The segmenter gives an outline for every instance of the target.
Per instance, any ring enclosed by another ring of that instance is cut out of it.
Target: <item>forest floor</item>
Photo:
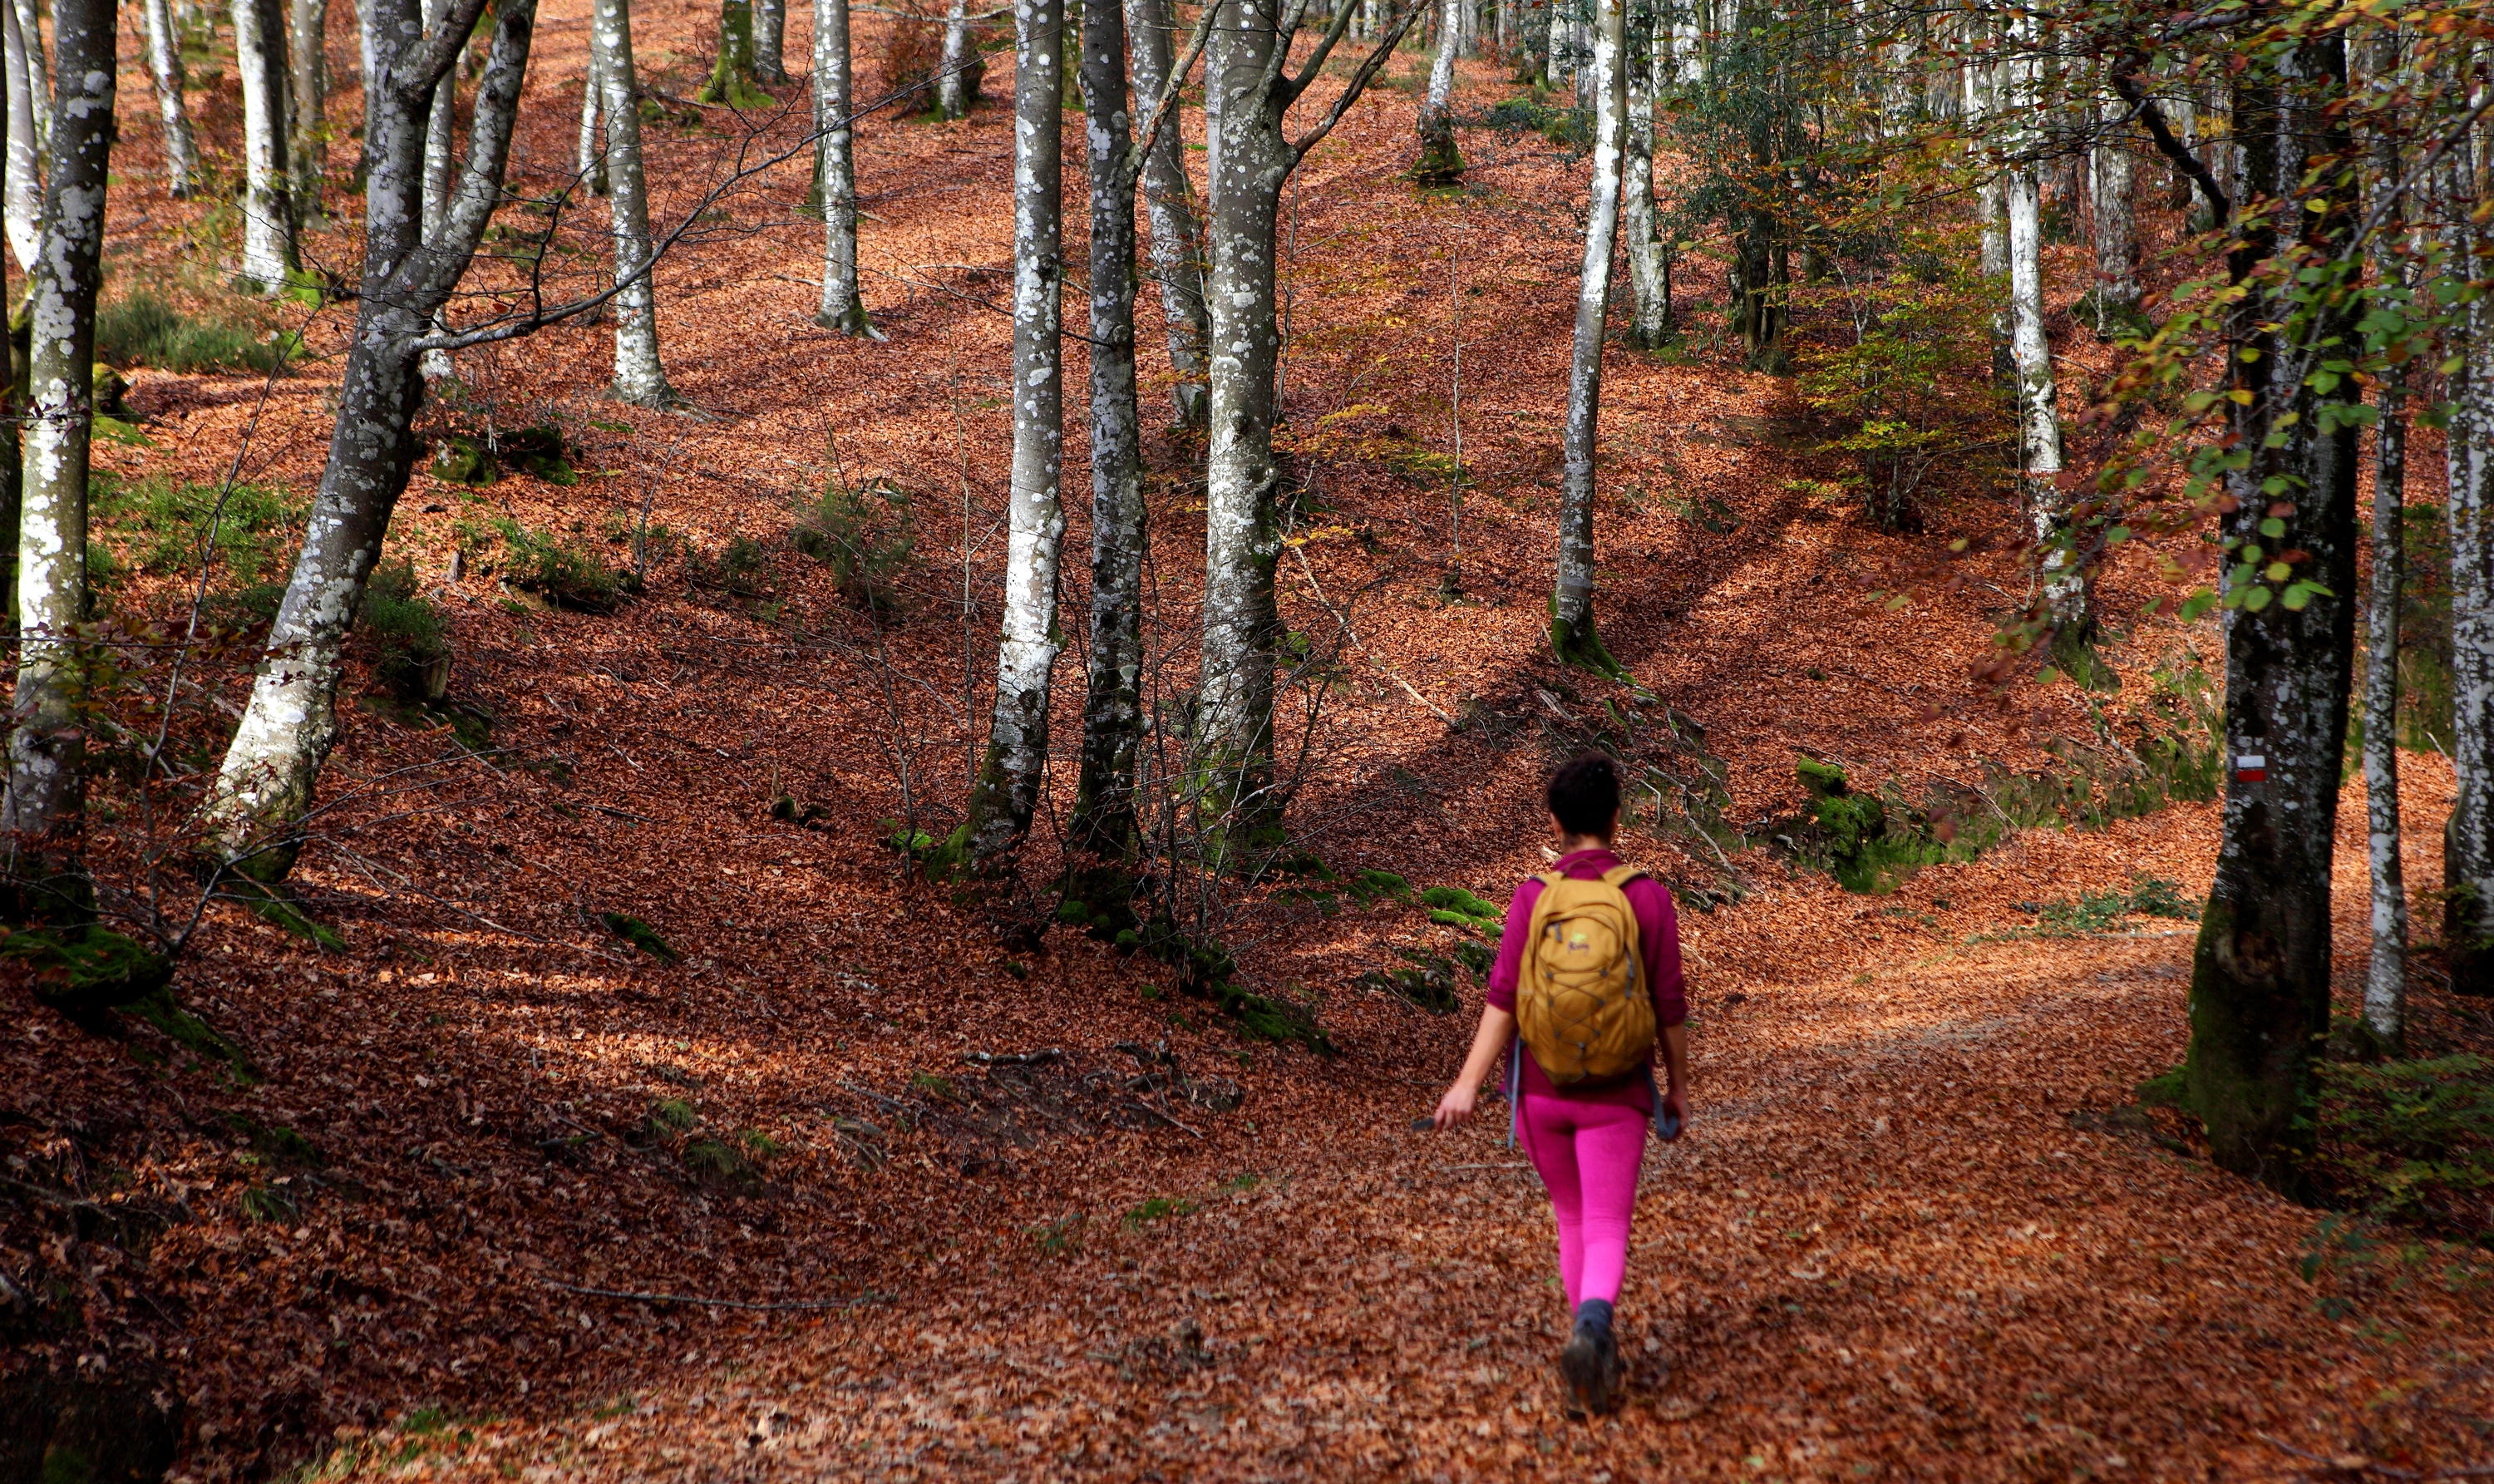
[[[448,709],[355,709],[296,887],[346,946],[327,953],[225,903],[210,908],[175,991],[248,1057],[249,1073],[136,1025],[102,1040],[48,1015],[14,984],[0,1061],[0,1257],[17,1289],[5,1333],[20,1360],[155,1380],[187,1403],[180,1477],[1218,1477],[2253,1478],[2327,1469],[2329,1460],[2483,1463],[2494,1259],[2293,1204],[2209,1166],[2132,1090],[2180,1059],[2192,928],[2074,903],[2209,878],[2217,809],[2188,802],[2092,830],[2033,829],[1865,896],[1772,847],[1802,803],[1795,757],[1828,758],[1906,797],[2052,770],[2113,740],[2093,718],[2164,693],[2216,653],[2214,632],[2144,611],[2175,591],[2132,559],[2104,582],[2119,701],[2029,681],[1994,693],[1973,675],[2023,589],[2014,514],[1979,477],[1934,483],[1920,534],[1879,533],[1844,496],[1788,380],[1739,371],[1708,249],[1681,265],[1689,341],[1667,357],[1613,349],[1605,383],[1601,618],[1609,647],[1662,701],[1555,669],[1542,643],[1582,167],[1538,134],[1468,130],[1469,188],[1418,196],[1403,180],[1423,57],[1408,54],[1304,168],[1290,204],[1288,442],[1309,486],[1283,576],[1285,620],[1332,657],[1293,700],[1309,738],[1292,827],[1335,883],[1224,896],[1221,931],[1246,985],[1311,1012],[1332,1050],[1251,1039],[1156,965],[1067,932],[1014,938],[1048,896],[978,902],[905,881],[893,823],[950,828],[991,660],[1007,455],[1008,57],[964,123],[871,119],[858,136],[868,298],[890,343],[863,346],[812,328],[821,229],[797,216],[802,158],[727,201],[659,274],[662,348],[687,415],[606,404],[607,330],[574,325],[461,360],[471,396],[429,428],[563,425],[587,478],[461,488],[418,474],[389,539],[449,619],[457,654]],[[1440,1015],[1366,977],[1454,954],[1468,935],[1357,871],[1504,895],[1538,860],[1537,785],[1553,759],[1594,740],[1720,767],[1724,850],[1649,811],[1625,845],[1680,890],[1695,1015],[1689,1133],[1650,1152],[1623,1316],[1635,1367],[1627,1408],[1594,1427],[1561,1421],[1549,1367],[1563,1320],[1548,1208],[1496,1116],[1447,1136],[1414,1131],[1461,1058],[1478,985]],[[119,479],[214,485],[229,467],[300,500],[319,472],[334,358],[282,379],[134,372],[135,438],[99,455]],[[787,543],[792,514],[836,469],[907,496],[899,610],[870,617]],[[217,214],[155,191],[153,127],[134,116],[115,166],[113,274],[208,303]],[[498,518],[627,560],[632,530],[664,530],[644,592],[604,615],[551,609],[499,584],[475,525]],[[1186,689],[1202,513],[1183,438],[1152,441],[1155,687]],[[515,188],[561,186],[585,50],[580,6],[545,9]],[[741,143],[714,120],[651,132],[657,213],[681,220]],[[646,77],[690,95],[715,14],[665,0],[639,12]],[[2340,813],[2337,974],[2352,997],[2365,953],[2361,791]],[[2434,883],[2448,770],[2413,757],[2410,882]],[[2420,1044],[2476,1045],[2483,1018],[2421,993]],[[1088,610],[1080,495],[1069,500],[1068,626]],[[605,929],[602,912],[646,922],[679,956],[661,962]],[[1080,651],[1059,669],[1057,736],[1079,732]],[[864,18],[860,96],[874,97],[885,20]],[[1449,502],[1458,337],[1466,495]],[[1514,91],[1485,63],[1463,82],[1474,112]],[[2071,379],[2106,355],[2060,316]],[[339,344],[346,309],[307,327],[316,355]],[[780,793],[817,808],[806,828],[768,813]]]

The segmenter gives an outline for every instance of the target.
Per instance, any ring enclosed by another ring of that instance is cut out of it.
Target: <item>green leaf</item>
[[[2245,591],[2241,604],[2245,612],[2258,613],[2266,607],[2274,595],[2272,590],[2266,587],[2256,587]]]
[[[2278,600],[2286,610],[2293,612],[2300,611],[2307,606],[2312,595],[2310,591],[2305,585],[2297,584],[2287,588]]]
[[[2292,570],[2288,563],[2281,561],[2269,563],[2263,574],[2268,582],[2275,583],[2285,582],[2292,574]]]
[[[2282,518],[2269,517],[2264,519],[2259,526],[2260,533],[2265,537],[2274,539],[2286,536],[2286,525]]]
[[[2180,616],[2184,621],[2195,621],[2218,603],[2218,596],[2214,591],[2204,588],[2195,591],[2181,603]]]

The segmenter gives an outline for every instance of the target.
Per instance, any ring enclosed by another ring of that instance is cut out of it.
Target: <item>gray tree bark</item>
[[[679,401],[666,379],[659,353],[651,265],[654,250],[649,227],[628,0],[593,0],[592,36],[595,70],[602,87],[607,138],[605,168],[609,183],[616,278],[620,287],[612,302],[616,338],[615,396],[629,405],[667,408]]]
[[[967,116],[972,102],[965,74],[970,48],[970,33],[965,0],[948,0],[936,87],[937,111],[946,119],[958,119]]]
[[[1658,231],[1654,188],[1655,102],[1669,82],[1671,33],[1660,4],[1643,6],[1633,33],[1624,24],[1627,76],[1623,204],[1623,221],[1633,308],[1630,342],[1644,348],[1659,348],[1669,333],[1669,252]]]
[[[848,0],[815,0],[813,48],[814,125],[819,136],[817,176],[826,233],[826,254],[818,323],[845,334],[881,340],[864,306],[858,279],[856,185],[852,152],[852,62]]]
[[[300,549],[245,709],[204,810],[211,849],[223,862],[263,882],[282,878],[301,848],[320,770],[338,735],[337,696],[345,646],[417,448],[411,426],[425,390],[416,365],[436,317],[462,276],[499,202],[533,26],[535,0],[497,0],[494,37],[475,98],[468,155],[439,232],[424,233],[422,212],[427,123],[437,84],[455,65],[484,0],[463,0],[442,23],[425,27],[414,0],[368,0],[372,65],[366,78],[367,148],[365,261],[330,449]]]
[[[43,216],[46,225],[30,277],[30,403],[25,419],[16,587],[20,627],[5,801],[0,799],[0,828],[14,858],[10,876],[32,908],[77,913],[91,897],[82,859],[85,716],[81,629],[87,619],[88,476],[93,408],[94,336],[116,96],[116,0],[58,0],[54,38],[70,87],[55,130]]]
[[[1278,500],[1283,479],[1272,450],[1279,333],[1276,318],[1276,227],[1282,188],[1302,158],[1357,98],[1418,15],[1412,7],[1390,24],[1322,123],[1295,143],[1284,136],[1285,117],[1347,29],[1353,8],[1343,7],[1295,77],[1286,76],[1291,45],[1306,13],[1303,0],[1218,0],[1205,72],[1209,165],[1209,435],[1206,467],[1206,560],[1196,757],[1206,843],[1215,858],[1240,862],[1279,846],[1282,800],[1275,790],[1272,738],[1274,656],[1278,628],[1273,570],[1280,551]]]
[[[9,126],[5,182],[5,226],[13,253],[23,269],[32,272],[42,232],[44,190],[42,162],[45,154],[39,135],[39,120],[50,111],[49,90],[36,88],[30,68],[40,60],[37,47],[29,48],[20,12],[13,0],[0,0],[0,35],[5,35]]]
[[[1145,151],[1141,183],[1151,229],[1150,248],[1166,323],[1176,423],[1201,429],[1206,418],[1208,317],[1203,286],[1205,247],[1203,226],[1185,163],[1179,119],[1172,111]],[[1174,41],[1168,0],[1125,0],[1135,92],[1144,98],[1158,98],[1175,62]]]
[[[2095,273],[2093,299],[2095,328],[2100,335],[2109,335],[2136,324],[2144,292],[2139,276],[2139,253],[2134,163],[2125,139],[2114,132],[2130,110],[2117,100],[2106,100],[2100,105],[2099,117],[2106,132],[2091,153],[2091,197]]]
[[[288,76],[284,0],[232,0],[236,66],[240,76],[244,117],[246,185],[243,199],[243,240],[239,281],[245,290],[272,297],[283,289],[295,266],[294,222],[287,162]]]
[[[50,155],[50,137],[58,96],[52,81],[48,51],[42,32],[40,0],[14,0],[22,34],[28,40],[25,60],[34,106],[32,124],[39,158],[47,161]]]
[[[2454,736],[2451,753],[2457,792],[2445,833],[2445,947],[2454,991],[2474,995],[2494,994],[2494,313],[2481,298],[2465,305],[2447,349],[2455,365],[2446,378],[2446,505],[2450,540]],[[2482,203],[2476,179],[2484,141],[2473,136],[2446,162],[2437,207],[2450,257],[2447,274],[2476,276],[2485,273],[2490,235],[2471,219]]]
[[[1455,75],[1455,62],[1461,48],[1463,0],[1440,0],[1435,54],[1426,92],[1416,120],[1420,153],[1412,172],[1414,182],[1423,187],[1437,187],[1460,183],[1465,167],[1453,131],[1451,97]]]
[[[325,110],[328,88],[325,43],[328,0],[289,0],[290,109],[288,159],[290,168],[290,206],[295,223],[310,225],[323,221],[323,194],[328,130]]]
[[[168,0],[144,0],[143,9],[150,77],[157,95],[164,134],[169,194],[176,199],[188,198],[197,187],[199,169],[198,147],[184,97],[187,79]]]
[[[753,71],[759,81],[771,85],[784,85],[790,80],[784,66],[785,33],[785,0],[754,0],[753,16]]]
[[[1147,514],[1142,493],[1134,322],[1136,288],[1135,177],[1129,172],[1131,132],[1126,75],[1127,30],[1117,5],[1092,0],[1083,8],[1081,75],[1085,99],[1090,217],[1090,452],[1092,470],[1092,608],[1082,742],[1071,835],[1074,846],[1110,861],[1126,862],[1134,853],[1136,759],[1141,741],[1141,571]]]
[[[1594,605],[1596,580],[1594,508],[1602,351],[1612,260],[1622,192],[1626,103],[1621,0],[1599,0],[1591,50],[1580,79],[1595,104],[1592,171],[1564,438],[1564,469],[1558,530],[1557,568],[1550,632],[1551,647],[1563,662],[1615,672],[1620,668],[1597,636]]]
[[[2010,276],[2010,255],[2006,212],[2006,173],[1992,169],[1979,183],[1976,196],[1979,229],[1979,273],[1997,296],[1992,319],[1992,365],[1994,383],[2008,383],[2016,374],[2011,349],[2011,315],[2006,292]],[[1980,136],[1996,116],[1999,91],[1998,64],[1978,58],[1965,67],[1966,107],[1973,131]],[[1973,26],[1979,45],[1984,27],[1979,21]]]
[[[593,45],[584,77],[580,121],[578,130],[576,173],[584,188],[593,196],[605,197],[610,189],[605,164],[606,141],[602,122],[602,84],[598,75],[595,49]]]
[[[2250,458],[2223,477],[2236,507],[2220,520],[2233,563],[2226,575],[2226,721],[2230,769],[2220,853],[2195,955],[2186,1098],[2206,1128],[2215,1164],[2294,1190],[2314,1137],[2312,1057],[2327,1033],[2330,977],[2330,886],[2336,813],[2344,762],[2355,607],[2357,443],[2353,420],[2339,415],[2357,393],[2351,379],[2318,391],[2306,377],[2313,350],[2353,335],[2353,304],[2299,310],[2285,293],[2255,288],[2229,312],[2229,369],[2243,405],[2229,404],[2230,433]],[[2347,127],[2327,111],[2345,84],[2343,39],[2334,32],[2256,61],[2236,81],[2235,123],[2248,146],[2243,174],[2261,197],[2283,204],[2239,219],[2229,278],[2248,286],[2252,268],[2292,244],[2326,260],[2348,248],[2357,202],[2328,196],[2338,176],[2306,186],[2316,157],[2351,158]],[[2299,603],[2286,596],[2289,577],[2327,589]],[[2296,564],[2277,561],[2289,550],[2308,555]]]
[[[2367,652],[2362,756],[2366,785],[2370,899],[2370,950],[2363,1002],[2364,1021],[2382,1045],[2397,1055],[2405,1050],[2406,981],[2409,919],[2401,858],[2398,742],[2400,619],[2404,598],[2404,479],[2406,469],[2406,403],[2414,361],[2403,360],[2378,379],[2371,575],[2366,604]],[[2394,117],[2383,119],[2371,138],[2367,213],[2382,224],[2371,250],[2376,284],[2413,288],[2405,255],[2404,207],[2396,193],[2403,161]],[[2395,80],[2403,52],[2396,29],[2383,25],[2373,41],[2368,69],[2377,82]]]
[[[1056,630],[1058,573],[1063,525],[1060,485],[1062,449],[1062,194],[1061,190],[1062,0],[1016,0],[1015,151],[1014,439],[1005,591],[998,648],[996,695],[983,766],[958,840],[958,860],[982,869],[1015,848],[1027,833],[1048,756],[1049,712],[1053,664],[1060,647]]]
[[[2056,385],[2045,325],[2040,179],[2032,160],[2022,157],[2039,141],[2028,121],[2042,105],[2034,62],[2013,61],[2004,108],[2011,124],[2004,193],[2010,285],[2011,352],[2018,382],[2021,485],[2039,559],[2042,597],[2051,622],[2054,657],[2083,684],[2098,681],[2093,651],[2093,619],[2087,586],[2070,527],[2070,500],[2059,484],[2062,462]],[[2016,17],[2010,24],[2009,45],[2021,48],[2033,45],[2033,21]]]

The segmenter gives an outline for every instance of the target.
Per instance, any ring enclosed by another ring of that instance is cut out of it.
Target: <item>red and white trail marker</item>
[[[2235,774],[2236,780],[2242,782],[2259,782],[2266,781],[2267,774],[2265,755],[2256,754],[2244,754],[2236,756]]]

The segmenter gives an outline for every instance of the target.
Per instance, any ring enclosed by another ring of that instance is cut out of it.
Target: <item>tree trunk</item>
[[[54,112],[59,100],[53,84],[49,56],[42,32],[40,0],[14,0],[22,34],[28,42],[25,60],[34,106],[32,123],[38,157],[47,162],[51,152],[50,140]]]
[[[815,126],[819,136],[817,180],[826,233],[826,254],[818,323],[844,334],[879,340],[884,337],[870,323],[859,288],[857,250],[858,214],[852,149],[852,87],[849,0],[815,0],[813,64]]]
[[[2444,941],[2453,991],[2470,995],[2494,995],[2494,312],[2481,297],[2458,311],[2462,320],[2446,347],[2452,369],[2446,378],[2445,398],[2450,409],[2447,432],[2447,510],[2450,543],[2454,737],[2451,754],[2457,790],[2446,832]],[[2452,258],[2445,274],[2475,278],[2484,273],[2488,233],[2472,219],[2481,207],[2474,167],[2482,143],[2473,136],[2447,164],[2438,207]]]
[[[997,685],[988,744],[961,834],[960,860],[981,868],[1017,847],[1029,829],[1048,754],[1048,727],[1053,663],[1059,649],[1056,627],[1058,570],[1063,526],[1060,484],[1062,451],[1061,220],[1062,0],[1017,0],[1013,462],[1004,603],[999,641]]]
[[[1094,0],[1083,8],[1082,47],[1090,197],[1090,448],[1092,471],[1092,611],[1081,754],[1071,833],[1072,846],[1115,863],[1131,860],[1135,833],[1135,776],[1141,739],[1141,577],[1147,515],[1141,488],[1134,318],[1136,284],[1135,179],[1126,172],[1130,139],[1125,24],[1117,6]]]
[[[2041,106],[2032,61],[2013,62],[2012,82],[2003,106],[2011,126],[2011,163],[2003,181],[2010,285],[2011,349],[2018,389],[2021,488],[2039,560],[2042,596],[2052,629],[2052,650],[2057,661],[2081,683],[2099,682],[2089,594],[2070,525],[2070,500],[2059,482],[2062,461],[2056,384],[2045,324],[2040,178],[2033,162],[2020,157],[2040,141],[2028,121]],[[2034,43],[2029,21],[2012,20],[2009,38],[2012,48],[2024,48]]]
[[[39,915],[80,913],[92,897],[82,859],[85,722],[81,630],[87,620],[88,475],[93,407],[94,334],[114,117],[117,46],[115,0],[58,0],[54,31],[63,72],[72,81],[53,138],[43,218],[48,225],[29,279],[31,404],[26,411],[16,588],[21,625],[5,801],[0,801],[0,828],[15,857],[11,873],[24,906]]]
[[[2001,170],[1987,170],[1977,187],[1976,199],[1980,235],[1979,271],[1993,295],[1995,307],[1991,318],[1992,367],[1994,383],[2007,385],[2016,374],[2011,348],[2011,317],[2007,292],[2010,274],[2010,254],[2006,215],[2006,176]],[[1998,63],[1977,60],[1966,67],[1967,109],[1976,135],[1989,128],[1997,111]]]
[[[753,0],[721,0],[717,53],[715,69],[697,95],[697,103],[722,104],[737,109],[766,107],[776,101],[758,87],[754,59]]]
[[[1620,669],[1597,636],[1594,608],[1595,565],[1594,510],[1602,352],[1612,256],[1620,210],[1626,106],[1621,0],[1599,0],[1591,53],[1582,80],[1597,105],[1591,184],[1564,438],[1564,470],[1558,531],[1557,578],[1550,633],[1553,650],[1563,662],[1615,673]]]
[[[323,190],[327,141],[326,100],[328,88],[325,44],[328,0],[289,0],[290,104],[288,156],[290,167],[290,205],[295,223],[309,226],[323,221]]]
[[[790,79],[784,68],[785,31],[785,0],[753,0],[753,69],[756,78],[762,83],[774,86],[785,85]]]
[[[502,197],[502,179],[533,27],[535,0],[495,0],[495,36],[475,97],[468,158],[439,232],[422,231],[423,177],[436,66],[446,76],[465,39],[437,24],[429,48],[414,0],[368,0],[374,61],[365,77],[368,159],[365,258],[354,331],[343,371],[332,440],[306,531],[247,705],[204,811],[212,850],[225,863],[262,882],[283,878],[300,850],[320,770],[338,734],[337,697],[345,647],[417,448],[411,425],[425,392],[417,368],[421,342],[464,272]]]
[[[1553,16],[1556,0],[1522,0],[1528,8],[1523,18],[1522,45],[1516,80],[1519,84],[1548,86],[1553,78],[1551,59],[1553,38]]]
[[[444,71],[432,97],[426,118],[422,168],[422,225],[427,236],[440,232],[445,223],[452,192],[455,159],[457,71]],[[436,349],[425,352],[419,362],[422,379],[428,382],[449,378],[454,369],[447,351]],[[453,0],[423,0],[427,29],[441,25],[450,14]]]
[[[2130,110],[2116,99],[2103,103],[2099,116],[2105,132],[2091,155],[2093,239],[2096,277],[2090,300],[2094,329],[2104,337],[2143,327],[2134,165],[2123,136],[2115,132]]]
[[[609,194],[610,186],[605,161],[606,141],[601,122],[602,83],[598,72],[595,49],[593,45],[585,74],[578,134],[576,172],[584,188],[593,196],[602,197]]]
[[[1233,863],[1278,844],[1281,804],[1274,793],[1272,724],[1274,650],[1278,633],[1273,569],[1280,551],[1277,500],[1283,476],[1271,452],[1279,337],[1276,319],[1276,228],[1281,190],[1294,163],[1282,128],[1282,103],[1271,95],[1277,0],[1219,0],[1235,20],[1216,23],[1208,49],[1206,78],[1210,180],[1208,301],[1211,336],[1205,584],[1197,742],[1205,788],[1201,802],[1211,851]]]
[[[593,0],[592,36],[594,67],[603,88],[608,142],[606,158],[618,289],[613,299],[616,345],[615,396],[627,404],[650,408],[673,407],[679,401],[666,380],[659,354],[652,273],[653,246],[648,218],[628,0]]]
[[[12,0],[0,0],[0,35],[5,35],[8,100],[8,150],[5,173],[5,225],[13,254],[27,272],[33,272],[42,230],[44,191],[42,165],[45,154],[38,136],[38,119],[50,109],[49,95],[35,88],[29,66],[36,60],[26,43],[20,13]]]
[[[1418,116],[1419,156],[1411,173],[1416,185],[1426,188],[1460,184],[1466,168],[1453,131],[1451,100],[1462,29],[1460,21],[1462,0],[1440,0],[1437,44],[1428,86]]]
[[[2316,1128],[2310,1063],[2328,1027],[2330,964],[2330,876],[2347,712],[2354,615],[2357,445],[2353,421],[2335,415],[2357,389],[2351,379],[2319,393],[2304,379],[2313,350],[2353,335],[2353,305],[2300,309],[2284,293],[2254,288],[2229,314],[2230,366],[2244,406],[2229,405],[2234,446],[2249,457],[2223,477],[2236,507],[2220,520],[2234,564],[2226,575],[2228,786],[2221,849],[2196,954],[2186,1081],[2188,1100],[2206,1127],[2216,1164],[2292,1190]],[[2333,32],[2255,63],[2237,81],[2236,121],[2249,147],[2245,172],[2258,194],[2282,205],[2235,224],[2243,249],[2230,256],[2230,278],[2238,286],[2293,238],[2325,260],[2341,253],[2353,228],[2351,201],[2322,198],[2304,178],[2316,157],[2350,158],[2346,128],[2325,111],[2344,91],[2343,40]],[[2292,550],[2310,554],[2290,570],[2297,586],[2283,591],[2264,564]],[[2272,478],[2290,495],[2266,493]]]
[[[936,89],[937,111],[945,119],[966,118],[972,102],[966,71],[970,58],[971,42],[965,0],[948,0]]]
[[[243,200],[243,238],[240,287],[246,291],[272,297],[283,289],[296,265],[292,211],[287,161],[288,76],[284,0],[234,0],[232,13],[244,115],[246,183]]]
[[[2368,593],[2362,765],[2366,784],[2370,879],[2370,949],[2363,1004],[2364,1021],[2382,1046],[2394,1055],[2403,1053],[2409,914],[2401,860],[2398,744],[2400,615],[2404,597],[2404,479],[2406,465],[2406,400],[2414,365],[2410,358],[2385,371],[2378,381],[2371,576]],[[2410,287],[2402,224],[2405,213],[2395,191],[2403,165],[2394,118],[2385,118],[2371,139],[2368,213],[2382,218],[2370,254],[2377,285]],[[2370,70],[2378,82],[2394,83],[2402,58],[2396,28],[2381,26],[2373,42]]]
[[[143,8],[150,76],[158,98],[163,126],[169,194],[176,199],[188,198],[197,187],[200,163],[184,95],[186,81],[179,38],[175,32],[168,0],[144,0]]]
[[[1659,348],[1666,341],[1669,327],[1667,247],[1658,235],[1654,189],[1655,100],[1660,86],[1666,82],[1670,44],[1669,28],[1658,14],[1637,33],[1644,45],[1628,45],[1624,62],[1627,76],[1623,192],[1623,222],[1633,309],[1629,342],[1646,349]]]
[[[1205,423],[1208,320],[1203,283],[1205,248],[1203,227],[1184,162],[1179,113],[1174,104],[1144,156],[1141,185],[1151,227],[1150,247],[1167,328],[1176,423],[1199,429]],[[1174,47],[1168,0],[1125,0],[1136,95],[1156,100],[1174,65]]]

